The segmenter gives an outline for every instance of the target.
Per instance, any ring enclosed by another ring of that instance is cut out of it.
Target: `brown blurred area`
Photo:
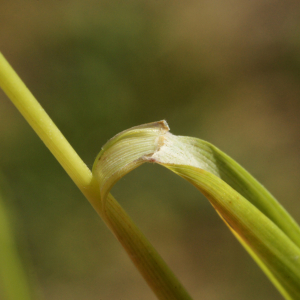
[[[120,1],[94,1],[0,0],[0,49],[72,145],[89,167],[105,142],[116,133],[139,124],[166,119],[174,134],[199,137],[214,144],[235,159],[268,188],[296,220],[300,221],[299,195],[300,169],[300,1],[219,1],[150,1],[142,0]],[[156,299],[144,282],[121,247],[43,144],[4,94],[0,90],[0,168],[4,179],[0,181],[0,188],[13,215],[13,222],[19,249],[25,265],[42,299],[87,299],[91,300]],[[225,300],[240,299],[283,299],[270,282],[234,238],[203,196],[189,184],[163,168],[148,164],[130,173],[115,186],[112,192],[156,247],[195,299]]]

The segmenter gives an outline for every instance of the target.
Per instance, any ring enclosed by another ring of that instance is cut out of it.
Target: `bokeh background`
[[[166,119],[173,134],[199,137],[216,145],[244,166],[278,198],[296,220],[300,221],[299,193],[300,171],[300,1],[192,0],[185,1],[113,0],[84,0],[63,1],[36,0],[20,1],[0,0],[0,49],[85,162],[90,168],[101,147],[110,137],[127,128],[144,123]],[[156,299],[144,282],[119,244],[64,171],[4,94],[0,90],[0,147],[1,191],[10,214],[20,255],[40,299],[87,299],[91,300]],[[148,164],[130,173],[115,186],[112,193],[149,238],[195,299],[225,300],[234,299],[283,299],[234,238],[207,201],[193,186],[159,166]]]

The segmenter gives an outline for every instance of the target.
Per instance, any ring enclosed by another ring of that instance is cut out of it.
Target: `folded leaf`
[[[113,185],[122,177],[135,168],[146,162],[157,163],[164,166],[190,182],[204,194],[230,229],[260,266],[286,299],[300,299],[300,230],[297,224],[268,191],[237,163],[211,144],[196,138],[176,136],[169,133],[169,127],[165,121],[161,121],[131,128],[120,133],[110,140],[103,148],[96,159],[92,172],[99,183],[103,209],[105,210],[106,198]]]

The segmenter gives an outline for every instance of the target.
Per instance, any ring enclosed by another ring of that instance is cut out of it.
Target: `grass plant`
[[[300,230],[297,224],[270,193],[236,162],[214,146],[200,139],[172,135],[166,122],[162,121],[138,126],[121,132],[111,139],[102,149],[95,161],[92,172],[88,168],[52,121],[2,55],[0,55],[0,86],[66,171],[122,245],[135,265],[159,299],[192,299],[187,292],[153,247],[109,192],[111,188],[122,177],[145,162],[157,163],[169,169],[190,182],[200,190],[208,199],[225,223],[286,299],[300,299]]]

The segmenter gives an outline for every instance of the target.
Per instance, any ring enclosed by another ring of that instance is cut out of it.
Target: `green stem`
[[[80,158],[38,102],[19,77],[0,53],[0,86],[45,144],[62,166],[71,178],[124,247],[126,251],[142,275],[159,299],[180,299],[185,300],[191,298],[169,268],[149,242],[136,226],[130,218],[111,195],[108,196],[105,213],[101,208],[100,189],[90,170]]]

